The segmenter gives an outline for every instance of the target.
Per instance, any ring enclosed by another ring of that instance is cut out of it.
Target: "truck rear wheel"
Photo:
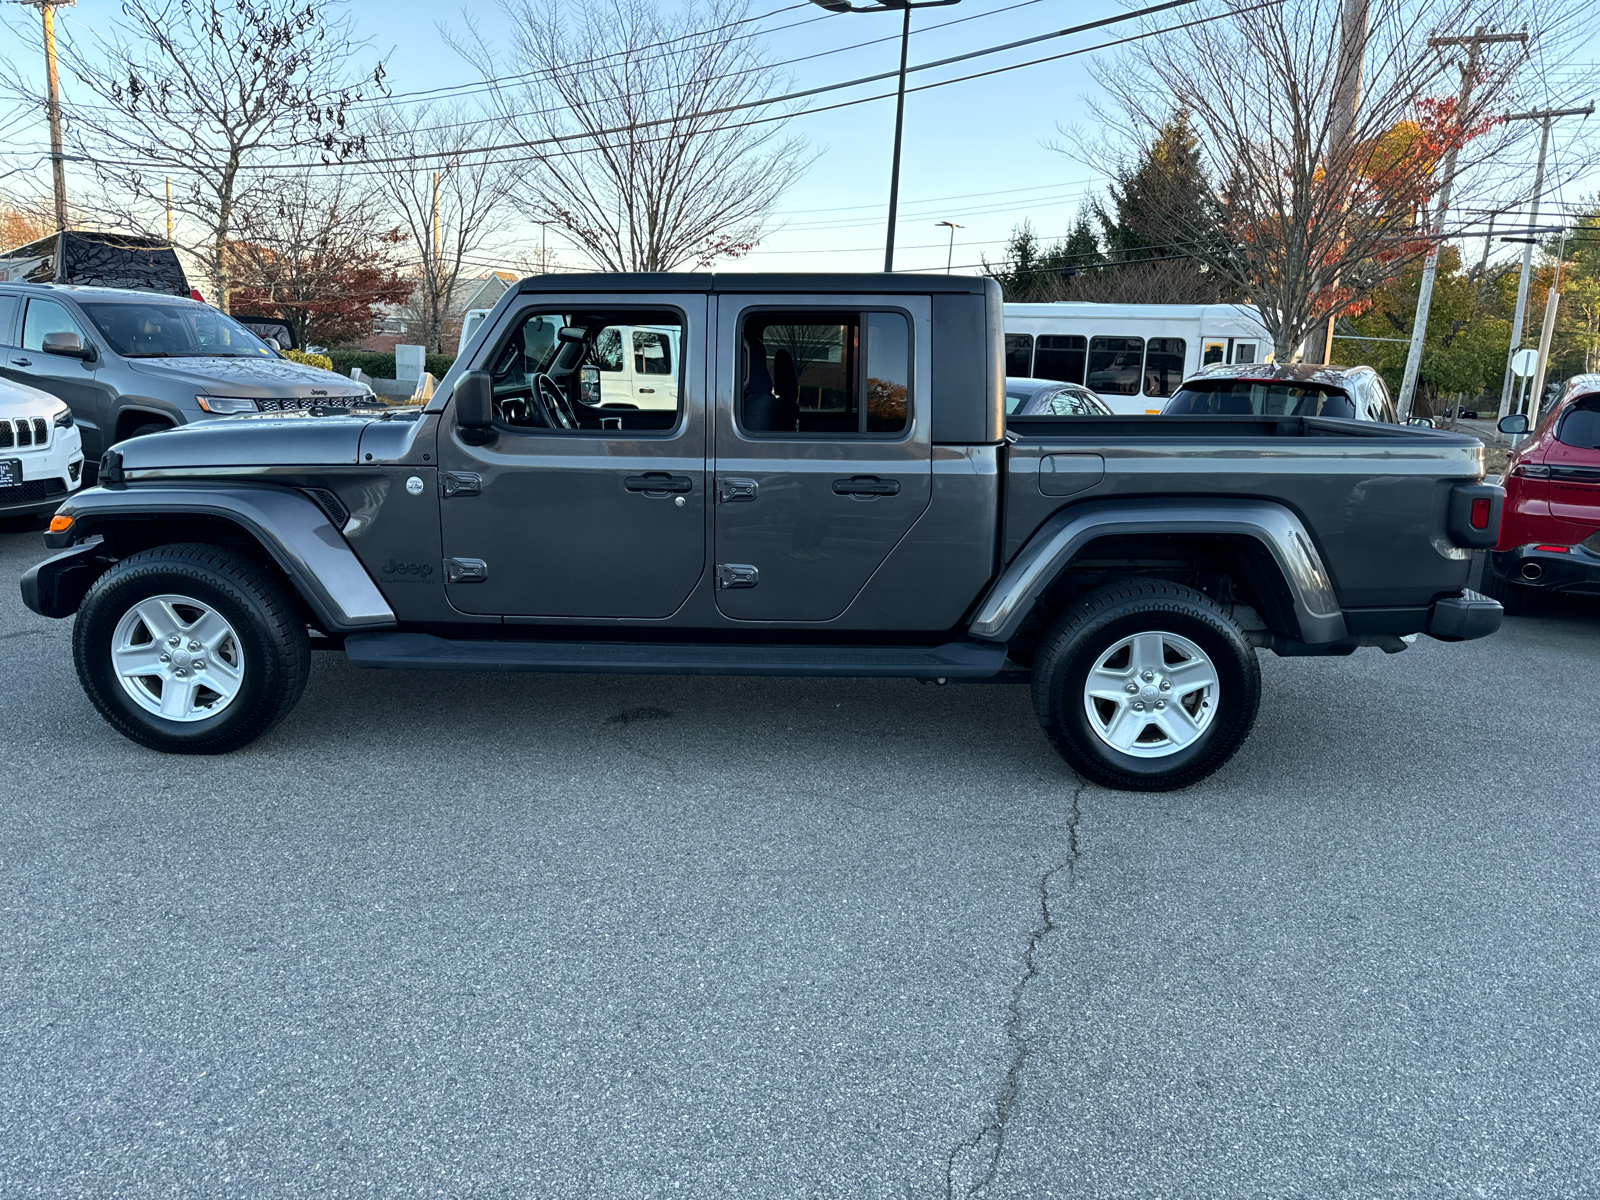
[[[1037,715],[1052,744],[1075,771],[1094,782],[1121,790],[1171,790],[1192,784],[1214,773],[1237,751],[1253,725],[1260,699],[1259,663],[1242,630],[1218,604],[1191,588],[1157,579],[1115,584],[1088,594],[1058,618],[1043,640],[1033,663],[1032,692]]]
[[[292,599],[264,567],[234,551],[198,543],[157,547],[120,561],[95,582],[78,610],[74,632],[74,656],[81,683],[94,706],[119,733],[147,747],[169,753],[222,753],[242,747],[265,733],[292,709],[309,678],[310,650],[305,623]]]

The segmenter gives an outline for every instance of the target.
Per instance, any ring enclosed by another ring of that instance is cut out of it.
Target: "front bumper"
[[[1492,552],[1485,566],[1506,582],[1542,590],[1574,593],[1600,594],[1600,555],[1585,544],[1576,544],[1559,551],[1540,549],[1536,543],[1506,551]]]
[[[20,465],[21,479],[16,485],[0,488],[0,517],[12,518],[52,512],[82,485],[83,458],[80,435],[75,426],[64,429],[54,428],[48,445],[41,447],[7,445],[0,448],[0,457],[17,461]]]
[[[1465,590],[1457,596],[1448,596],[1435,601],[1429,610],[1426,633],[1435,639],[1450,642],[1472,640],[1488,636],[1500,628],[1504,614],[1501,603],[1471,590]]]

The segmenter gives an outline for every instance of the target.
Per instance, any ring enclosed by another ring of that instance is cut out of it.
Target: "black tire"
[[[1486,558],[1483,564],[1480,586],[1483,595],[1500,603],[1506,615],[1519,615],[1525,610],[1531,589],[1504,579],[1495,569],[1491,560]]]
[[[1192,588],[1160,580],[1135,580],[1108,586],[1088,594],[1059,616],[1043,639],[1033,665],[1032,693],[1037,716],[1052,744],[1073,769],[1089,780],[1118,790],[1163,791],[1186,787],[1214,773],[1239,749],[1253,725],[1260,699],[1260,672],[1255,653],[1238,624],[1215,602]],[[1216,708],[1194,742],[1159,757],[1145,757],[1116,750],[1091,725],[1084,691],[1089,672],[1121,640],[1142,632],[1161,632],[1188,640],[1209,656],[1216,673]]]
[[[216,754],[238,749],[266,733],[295,706],[311,672],[309,636],[297,603],[264,567],[236,551],[203,544],[174,544],[143,551],[119,562],[94,582],[78,611],[74,631],[74,657],[81,684],[96,709],[119,733],[144,746],[167,753]],[[168,720],[141,707],[122,685],[112,661],[112,642],[118,623],[138,602],[169,594],[189,597],[211,607],[231,625],[245,664],[236,695],[216,716],[189,721]]]
[[[173,428],[172,423],[161,421],[153,421],[135,427],[127,435],[127,439],[135,438],[168,430]]]

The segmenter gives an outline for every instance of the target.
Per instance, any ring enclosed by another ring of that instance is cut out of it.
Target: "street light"
[[[904,12],[900,61],[885,256],[884,272],[892,272],[895,237],[905,92],[911,13],[913,9],[948,6],[960,0],[884,0],[877,4],[858,6],[847,0],[811,0],[811,2],[832,13],[861,13],[899,10]]]
[[[948,220],[944,220],[936,223],[936,227],[946,227],[950,228],[949,247],[947,254],[947,275],[951,273],[953,258],[953,242],[954,232],[958,229],[964,228],[964,226]]]

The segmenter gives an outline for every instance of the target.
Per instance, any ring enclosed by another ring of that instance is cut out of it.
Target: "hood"
[[[0,377],[0,418],[41,416],[50,420],[66,406],[60,399],[44,391]]]
[[[195,388],[196,394],[214,394],[245,397],[327,397],[331,399],[370,396],[369,390],[351,379],[317,368],[284,359],[268,358],[183,357],[173,358],[126,359],[126,364],[133,371]]]
[[[124,470],[251,466],[288,466],[356,464],[362,431],[376,417],[364,415],[315,416],[302,412],[253,416],[226,417],[191,424],[119,442],[114,449],[122,456]]]

